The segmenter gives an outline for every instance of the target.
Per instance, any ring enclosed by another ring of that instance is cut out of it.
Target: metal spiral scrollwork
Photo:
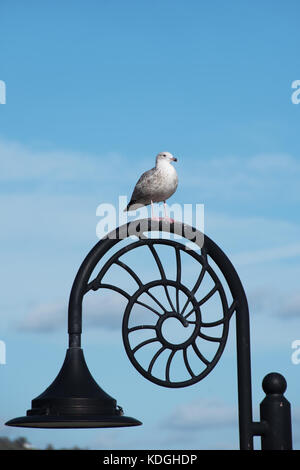
[[[96,277],[86,285],[86,293],[90,290],[109,289],[123,296],[128,301],[123,318],[122,332],[125,349],[130,361],[143,376],[154,383],[167,387],[184,387],[196,383],[202,379],[215,367],[221,356],[227,340],[230,319],[236,307],[235,300],[229,306],[226,294],[218,275],[209,263],[204,247],[200,253],[193,250],[187,250],[185,245],[172,240],[147,238],[136,241],[114,253],[104,265]],[[134,266],[130,266],[124,259],[125,255],[142,246],[148,249],[157,268],[158,278],[145,283],[138,275]],[[135,283],[136,289],[133,294],[115,284],[103,281],[105,276],[114,265],[126,271]],[[198,262],[199,272],[192,287],[187,287],[183,278],[183,258],[186,254]],[[168,277],[157,248],[162,245],[170,247],[175,258],[176,274],[172,279]],[[206,303],[215,296],[218,297],[220,306],[217,320],[209,321],[203,318],[202,311]],[[205,293],[199,294],[205,276],[211,280],[213,286]],[[205,345],[214,345],[213,354],[207,354]],[[174,331],[172,336],[167,332],[171,325]],[[218,335],[206,332],[218,329]]]

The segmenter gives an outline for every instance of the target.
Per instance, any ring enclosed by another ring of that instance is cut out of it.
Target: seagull
[[[136,210],[137,208],[151,204],[151,218],[154,220],[160,220],[154,216],[154,202],[164,202],[164,218],[174,223],[173,219],[169,219],[167,216],[166,207],[166,200],[172,196],[176,190],[178,185],[178,178],[177,173],[171,162],[176,162],[177,160],[170,152],[161,152],[156,157],[156,166],[142,174],[135,186],[129,203],[123,211],[129,211]]]

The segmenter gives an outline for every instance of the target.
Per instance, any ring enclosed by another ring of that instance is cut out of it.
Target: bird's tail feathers
[[[131,208],[130,210],[130,205],[131,207],[134,203],[135,204],[136,201],[131,200],[128,204],[127,206],[124,210],[124,212],[126,212],[132,210]]]
[[[136,200],[132,200],[128,203],[127,207],[124,210],[124,212],[129,211],[131,211],[139,209],[139,208],[144,206],[145,204],[137,202]]]

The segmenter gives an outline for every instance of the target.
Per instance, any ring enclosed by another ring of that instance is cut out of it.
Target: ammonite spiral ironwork
[[[86,290],[110,289],[120,294],[128,301],[123,318],[122,332],[125,349],[130,360],[135,367],[144,377],[157,384],[168,387],[183,387],[196,383],[207,375],[217,363],[220,358],[226,343],[230,318],[235,309],[234,301],[229,307],[225,292],[218,276],[209,263],[205,248],[200,254],[193,250],[187,249],[185,245],[172,240],[160,239],[141,239],[121,249],[111,256],[94,279],[88,283]],[[141,247],[147,247],[157,267],[158,276],[146,284],[136,272],[135,267],[124,261],[124,256]],[[136,289],[134,293],[130,293],[118,283],[107,283],[104,279],[106,275],[113,266],[121,267],[135,281]],[[191,289],[186,286],[182,273],[183,253],[194,259],[198,263],[199,271],[196,280]],[[169,279],[157,250],[162,246],[171,248],[176,262],[176,274],[173,279]],[[220,302],[218,320],[204,321],[201,311],[204,306],[213,296],[217,296]],[[171,318],[174,329],[183,333],[184,339],[171,340],[167,333]],[[198,291],[203,281],[204,276],[209,277],[213,284],[209,291],[199,296]],[[216,346],[212,357],[208,357],[202,349],[204,343],[212,343]],[[219,327],[220,331],[218,335],[208,334],[207,330]],[[140,337],[141,332],[149,331],[149,336],[145,339]],[[164,295],[158,297],[156,293],[157,288],[161,288]],[[141,307],[139,314],[133,314],[137,306]],[[140,357],[148,348],[148,357]],[[147,310],[147,321],[145,321],[145,310]],[[160,360],[160,367],[155,367]],[[175,370],[176,378],[172,377]]]

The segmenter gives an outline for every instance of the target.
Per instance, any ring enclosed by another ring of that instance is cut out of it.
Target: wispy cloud
[[[176,431],[191,431],[198,430],[209,427],[223,427],[235,425],[237,421],[237,412],[236,407],[222,402],[218,400],[210,399],[199,399],[192,402],[181,404],[168,416],[163,420],[162,427]]]
[[[26,331],[43,332],[51,332],[55,330],[59,329],[66,324],[67,316],[66,304],[62,303],[50,303],[48,304],[41,304],[34,307],[20,322],[16,327],[20,330]]]
[[[59,149],[37,149],[14,142],[1,139],[0,143],[1,167],[0,181],[5,182],[16,182],[29,181],[32,185],[35,180],[41,181],[62,182],[87,180],[92,181],[105,181],[108,172],[119,167],[124,159],[121,155],[112,152],[104,155],[90,154],[85,153]],[[103,164],[109,161],[109,165]],[[120,173],[116,173],[116,179]]]
[[[292,293],[288,296],[286,296],[284,300],[282,302],[278,307],[278,315],[283,318],[286,319],[300,319],[300,295],[297,291],[296,293]]]
[[[237,202],[237,197],[252,201],[254,205],[257,200],[268,202],[276,196],[276,204],[282,200],[299,200],[298,184],[300,173],[300,165],[298,159],[288,154],[263,154],[246,158],[239,156],[221,156],[207,160],[191,158],[187,155],[181,158],[177,168],[179,175],[179,185],[178,192],[182,190],[194,198],[196,188],[198,198],[204,198],[201,202],[222,196],[222,200]],[[112,151],[105,154],[93,154],[65,149],[39,148],[11,141],[0,139],[1,170],[0,179],[3,183],[29,182],[33,190],[36,183],[63,183],[67,184],[89,182],[111,186],[112,182],[121,185],[125,178],[131,185],[135,183],[141,172],[153,166],[155,155],[143,156],[135,161],[135,166],[132,165],[132,158]]]
[[[300,295],[296,290],[296,292],[289,290],[280,291],[275,289],[268,285],[261,285],[251,290],[248,294],[248,300],[250,307],[250,311],[255,314],[272,316],[273,318],[276,317],[279,319],[286,320],[300,319]]]
[[[295,243],[288,245],[283,245],[278,247],[266,248],[259,250],[247,251],[233,255],[233,262],[239,265],[258,264],[272,261],[285,259],[292,258],[300,256],[300,243]]]
[[[95,449],[119,449],[122,445],[122,441],[120,433],[118,430],[106,430],[105,434],[101,433],[102,434],[98,433],[95,437],[92,443],[92,448]]]
[[[300,164],[298,159],[288,154],[261,154],[246,158],[241,156],[223,156],[206,160],[192,161],[193,170],[190,174],[190,169],[183,166],[182,171],[184,177],[181,184],[197,186],[206,193],[218,192],[223,192],[223,197],[227,199],[233,195],[233,193],[243,195],[253,200],[263,192],[267,199],[270,195],[267,190],[276,191],[277,197],[281,197],[285,198],[287,194],[293,192],[294,196],[299,198],[299,194],[294,192],[300,173]],[[259,194],[253,192],[254,188]],[[278,192],[283,188],[284,192]]]
[[[96,327],[114,331],[121,328],[122,316],[125,307],[124,302],[118,294],[113,293],[102,297],[95,295],[84,299],[83,306],[83,320],[86,327]],[[68,306],[67,302],[55,302],[36,305],[18,324],[17,327],[20,331],[26,331],[47,333],[67,327]]]

